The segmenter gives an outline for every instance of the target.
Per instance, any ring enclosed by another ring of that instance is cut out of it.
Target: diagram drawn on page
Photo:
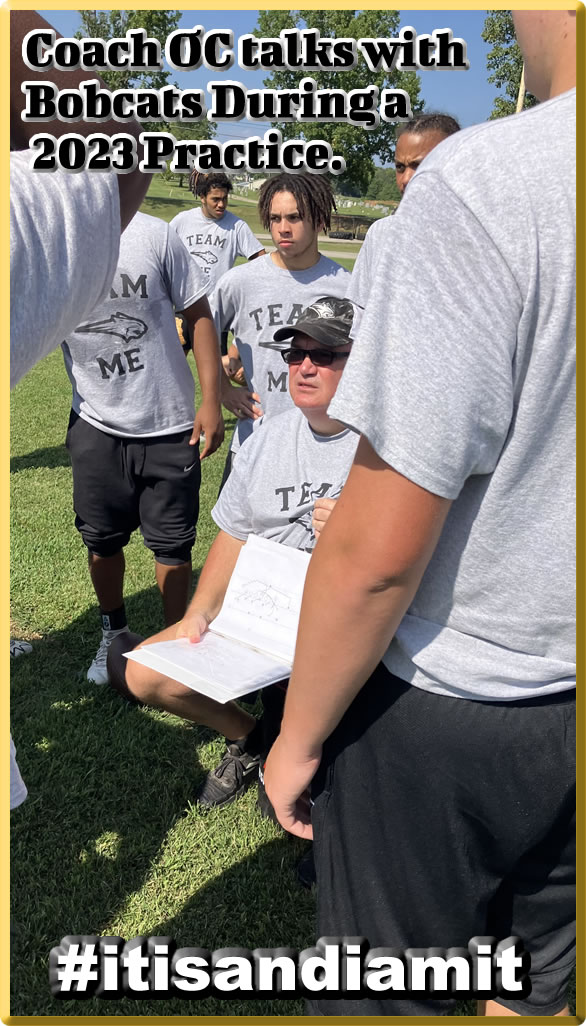
[[[297,610],[292,611],[292,600],[290,595],[266,582],[259,580],[251,580],[244,583],[242,587],[233,593],[232,598],[233,606],[244,613],[285,626],[289,626],[292,619],[296,618]]]

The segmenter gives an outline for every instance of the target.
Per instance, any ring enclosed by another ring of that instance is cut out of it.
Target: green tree
[[[366,193],[366,198],[371,199],[385,201],[393,200],[399,203],[400,197],[400,193],[396,181],[394,169],[377,167],[372,178]]]
[[[215,134],[215,126],[206,120],[199,122],[183,122],[179,121],[163,123],[154,130],[169,131],[177,140],[204,139],[211,139]],[[173,172],[169,168],[161,174],[163,180],[171,182],[181,188],[189,188],[190,173]]]
[[[147,37],[157,39],[160,43],[163,56],[166,38],[178,28],[182,11],[164,10],[115,10],[93,11],[79,11],[81,26],[76,34],[76,38],[87,37],[104,39],[123,38],[127,31],[143,28]],[[167,85],[177,85],[171,79],[171,72],[162,68],[144,71],[125,69],[104,71],[99,74],[110,90],[125,89],[160,89]],[[143,122],[144,131],[168,131],[178,139],[203,139],[213,137],[216,129],[205,118],[201,121]]]
[[[344,157],[347,166],[344,175],[345,188],[355,186],[363,196],[374,173],[374,158],[384,165],[394,159],[395,125],[381,121],[379,128],[368,131],[347,122],[314,124],[278,122],[273,125],[280,129],[284,138],[324,139],[330,143],[334,153]],[[397,36],[400,22],[399,12],[374,10],[359,11],[341,10],[301,11],[272,10],[259,12],[258,22],[254,32],[257,37],[277,38],[283,29],[302,28],[318,29],[321,38],[392,38]],[[318,89],[343,89],[347,92],[373,85],[383,88],[406,90],[411,98],[411,106],[414,113],[424,108],[419,96],[420,86],[419,76],[414,72],[386,71],[370,72],[360,53],[356,66],[348,70],[274,70],[264,82],[265,86],[272,89],[295,89],[302,78],[311,77],[316,81]]]
[[[523,58],[515,36],[513,20],[511,11],[489,11],[485,20],[482,38],[487,44],[492,44],[492,48],[487,56],[487,68],[491,73],[488,77],[488,81],[505,90],[505,96],[496,96],[490,119],[495,119],[515,113],[523,65]],[[539,102],[532,94],[525,92],[524,108],[534,107]]]
[[[362,195],[361,191],[355,183],[347,181],[345,174],[336,177],[335,181],[333,183],[334,190],[337,195],[347,197],[358,198]]]
[[[181,12],[169,10],[108,10],[92,11],[78,11],[81,21],[81,28],[76,34],[77,38],[85,37],[100,38],[106,40],[122,37],[130,30],[144,28],[147,37],[158,39],[163,53],[166,39],[169,34],[178,28]],[[152,71],[116,70],[99,72],[109,89],[148,88],[159,89],[170,83],[170,71],[162,69]]]

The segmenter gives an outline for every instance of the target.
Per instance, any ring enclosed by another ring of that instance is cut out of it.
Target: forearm
[[[205,616],[209,623],[217,616],[222,606],[228,585],[239,555],[243,542],[220,530],[211,547],[201,572],[196,590],[185,617],[194,611],[200,612]]]
[[[223,290],[216,289],[214,301],[214,325],[218,339],[222,337],[224,333],[229,331],[234,320],[235,312],[229,289]],[[237,389],[232,383],[220,359],[220,399],[222,403],[231,402]],[[239,355],[233,340],[229,347],[229,355],[233,355],[231,350],[236,349],[236,355]]]
[[[234,392],[238,389],[234,385],[229,377],[223,364],[222,363],[220,377],[220,398],[222,403],[233,398]]]
[[[220,407],[220,375],[222,370],[219,345],[208,301],[204,298],[193,305],[189,310],[184,312],[189,326],[193,341],[193,352],[196,364],[202,395],[203,403],[212,403]]]
[[[367,577],[360,546],[340,554],[328,536],[330,527],[314,553],[306,582],[295,657],[281,730],[287,741],[306,757],[314,756],[339,722],[354,698],[381,659],[415,593],[418,581],[415,577],[403,582],[389,580],[379,589],[373,590]],[[323,595],[336,595],[335,603],[324,603]]]
[[[385,503],[377,493],[378,485],[368,460],[356,463],[312,557],[305,586],[294,665],[281,730],[285,742],[305,759],[316,755],[382,657],[415,594],[438,539],[450,502],[425,492],[388,468],[380,472],[392,479]],[[384,509],[386,515],[377,519],[377,532],[373,533],[373,509]]]

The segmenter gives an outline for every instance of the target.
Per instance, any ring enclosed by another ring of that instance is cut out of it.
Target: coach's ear
[[[31,139],[39,130],[38,122],[24,123],[20,117],[26,101],[20,87],[24,81],[46,82],[46,72],[29,68],[23,61],[22,44],[27,34],[33,30],[55,31],[57,38],[62,38],[51,25],[35,11],[12,11],[10,15],[10,131],[11,149],[27,149]],[[120,198],[121,231],[127,226],[142,202],[149,186],[152,175],[139,172],[138,166],[143,157],[143,148],[138,140],[142,129],[138,121],[125,121],[124,132],[135,136],[138,156],[136,169],[132,172],[116,175]],[[81,82],[93,79],[104,89],[108,88],[97,75],[90,72],[71,69],[64,71],[51,69],[51,82],[60,90],[78,88]],[[72,130],[69,123],[57,119],[43,123],[46,131],[58,138]],[[120,133],[120,122],[110,121],[99,125],[99,133],[111,136]],[[96,132],[96,125],[92,122],[76,122],[75,133],[86,136]]]

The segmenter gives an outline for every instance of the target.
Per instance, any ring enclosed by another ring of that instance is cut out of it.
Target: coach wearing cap
[[[252,533],[302,550],[311,551],[350,470],[359,436],[328,415],[328,407],[334,395],[351,348],[352,305],[348,300],[325,296],[307,307],[294,325],[278,329],[269,345],[280,352],[289,369],[289,389],[294,407],[265,421],[262,417],[241,450],[211,515],[220,529],[203,566],[195,594],[183,621],[143,643],[186,637],[197,642],[219,612],[242,545]],[[206,806],[222,806],[232,801],[257,779],[259,763],[278,733],[285,691],[265,690],[271,711],[262,724],[235,702],[220,704],[197,693],[158,672],[123,658],[122,653],[141,639],[125,637],[111,649],[108,666],[113,687],[146,703],[217,730],[226,735],[227,751],[219,766],[208,774],[197,799]]]

